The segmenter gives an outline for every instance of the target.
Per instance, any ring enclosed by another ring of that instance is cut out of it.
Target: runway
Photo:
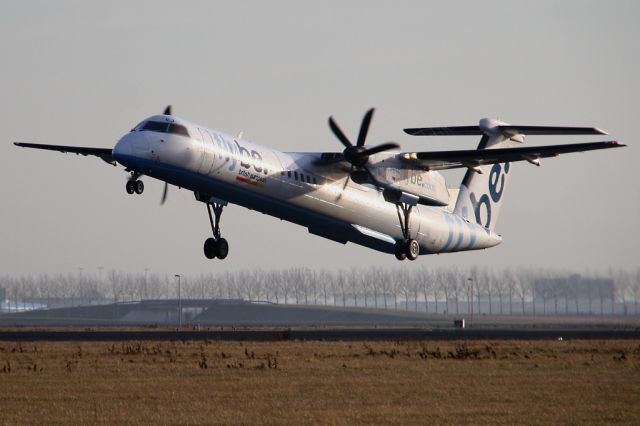
[[[390,328],[325,328],[321,329],[229,329],[189,331],[145,330],[134,331],[130,330],[90,330],[86,331],[76,330],[59,330],[55,331],[43,330],[16,330],[0,332],[0,341],[26,342],[31,341],[185,341],[203,340],[220,341],[279,341],[288,340],[311,341],[385,341],[494,340],[605,340],[640,339],[640,329],[502,329],[498,328],[450,329]]]

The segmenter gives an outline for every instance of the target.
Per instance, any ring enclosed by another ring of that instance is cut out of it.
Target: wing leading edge
[[[597,142],[529,147],[504,148],[477,150],[439,151],[423,152],[406,152],[398,155],[403,161],[413,166],[431,170],[438,170],[467,167],[473,167],[504,162],[527,161],[539,166],[539,158],[555,157],[561,154],[622,147],[627,145],[614,141]]]
[[[21,147],[56,151],[64,153],[73,153],[85,156],[91,155],[99,158],[106,162],[115,166],[116,164],[112,154],[112,149],[106,148],[78,147],[72,146],[37,144],[18,142],[14,142],[14,145]]]

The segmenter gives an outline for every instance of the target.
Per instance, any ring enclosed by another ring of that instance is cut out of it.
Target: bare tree
[[[634,312],[637,316],[639,313],[638,307],[640,298],[640,269],[638,269],[635,274],[635,278],[630,283],[631,294],[633,298],[634,302]]]
[[[514,287],[513,288],[514,292],[520,301],[521,303],[521,314],[525,315],[526,311],[525,306],[526,308],[526,299],[528,288],[526,280],[522,278],[521,273],[523,269],[518,269],[514,275],[513,278]]]
[[[504,275],[494,271],[490,273],[491,275],[491,280],[493,281],[495,290],[498,296],[499,302],[499,314],[502,315],[504,314],[504,297],[507,292],[508,286],[504,279]]]
[[[353,299],[354,306],[358,307],[358,295],[361,288],[358,272],[355,268],[351,268],[348,272],[345,273],[349,289]]]
[[[320,295],[322,296],[323,303],[324,307],[328,305],[328,297],[330,286],[331,277],[331,273],[325,270],[321,270],[316,276],[316,279],[318,283]]]
[[[424,295],[425,307],[425,312],[428,313],[429,312],[428,305],[428,295],[434,292],[435,287],[435,280],[433,279],[433,275],[430,270],[425,267],[421,267],[415,275],[416,279],[416,286],[419,286],[421,288]],[[434,295],[435,302],[437,307],[437,295]]]

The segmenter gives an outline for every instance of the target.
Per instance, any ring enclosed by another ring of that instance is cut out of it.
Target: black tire
[[[208,238],[205,242],[203,247],[204,251],[205,257],[209,259],[214,259],[216,256],[216,240],[213,238]]]
[[[399,241],[395,243],[394,251],[395,257],[400,261],[402,261],[406,259],[407,255],[406,256],[405,246],[405,242],[403,241]]]
[[[417,259],[419,255],[419,245],[417,241],[413,239],[409,239],[406,244],[406,256],[409,260],[413,260],[412,261]]]
[[[134,186],[135,192],[138,194],[142,194],[144,191],[144,185],[142,181],[138,180],[136,182],[135,180]]]
[[[215,251],[216,255],[219,259],[224,259],[227,257],[229,250],[229,245],[226,239],[222,238],[220,238],[220,239],[216,241],[215,247]]]
[[[128,194],[132,194],[135,192],[134,183],[130,180],[126,182],[126,191]]]

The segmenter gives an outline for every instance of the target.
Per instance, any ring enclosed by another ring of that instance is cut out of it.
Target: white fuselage
[[[178,123],[188,129],[189,136],[179,134],[135,129],[121,138],[113,150],[113,157],[125,167],[209,197],[214,197],[305,226],[310,232],[342,243],[353,242],[384,252],[393,253],[395,242],[403,238],[397,206],[385,200],[381,191],[371,185],[354,183],[348,176],[348,167],[343,164],[319,165],[314,161],[320,157],[320,153],[284,153],[169,116],[159,115],[143,120]],[[428,254],[488,248],[501,243],[500,236],[441,207],[418,205],[412,211],[410,223],[411,237],[417,240],[420,246],[420,254]],[[393,163],[395,155],[386,153],[373,156],[370,160],[374,174],[383,172],[387,164]]]

